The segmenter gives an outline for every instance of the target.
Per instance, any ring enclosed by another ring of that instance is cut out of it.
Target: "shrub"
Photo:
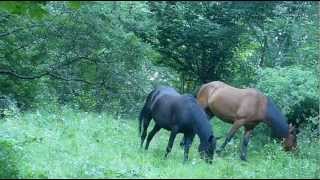
[[[319,99],[316,74],[313,70],[304,69],[298,66],[292,66],[294,67],[276,68],[266,68],[258,73],[258,79],[257,88],[264,92],[268,96],[270,96],[286,115],[289,121],[295,123],[299,124],[305,122],[314,126],[318,126],[318,122],[313,119],[318,117],[319,107]]]
[[[0,95],[0,118],[8,117],[10,116],[14,116],[19,114],[19,108],[17,107],[17,103],[14,99],[7,96],[2,95],[1,97]]]
[[[0,177],[1,179],[5,178],[14,179],[18,178],[18,172],[16,164],[17,164],[17,159],[15,155],[16,153],[14,149],[12,144],[10,142],[2,140],[0,140]]]

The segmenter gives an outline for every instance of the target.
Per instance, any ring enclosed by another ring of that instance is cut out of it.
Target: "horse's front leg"
[[[180,146],[181,148],[184,147],[185,139],[185,135],[183,135],[183,137],[180,143]]]
[[[224,142],[216,152],[219,153],[221,153],[224,149],[227,144],[232,138],[239,128],[244,124],[245,120],[236,120],[233,125],[231,129],[230,129],[228,134]]]
[[[178,132],[178,129],[177,128],[173,128],[171,132],[168,144],[166,150],[165,158],[167,158],[168,155],[171,151],[174,141],[175,138]]]
[[[241,147],[240,158],[241,160],[246,161],[247,159],[247,150],[248,146],[247,148],[249,142],[251,133],[252,133],[252,129],[248,129],[246,128],[244,133],[243,140]]]
[[[189,158],[188,159],[189,150],[193,141],[195,134],[190,135],[184,136],[184,161],[182,162],[186,163],[187,162]]]

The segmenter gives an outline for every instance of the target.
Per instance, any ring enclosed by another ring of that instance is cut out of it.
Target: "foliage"
[[[7,31],[0,40],[0,55],[1,60],[0,67],[1,80],[2,85],[0,89],[3,94],[9,94],[19,101],[26,108],[37,107],[45,101],[54,100],[62,104],[72,103],[76,108],[99,111],[106,110],[124,114],[136,113],[139,106],[131,106],[131,104],[140,103],[144,100],[143,96],[147,93],[155,82],[155,80],[150,80],[157,70],[160,75],[157,82],[170,83],[170,79],[167,70],[158,69],[150,63],[150,59],[159,56],[148,44],[144,43],[126,27],[133,23],[129,21],[123,22],[119,16],[122,12],[125,19],[131,15],[127,13],[123,13],[123,9],[133,5],[129,4],[119,5],[114,3],[92,2],[81,3],[73,2],[68,3],[46,2],[46,7],[48,15],[35,21],[25,16],[12,16],[3,12],[2,31]],[[137,17],[143,11],[136,11]],[[138,7],[144,3],[133,4]],[[160,76],[169,77],[162,80]],[[20,27],[16,28],[17,23]]]
[[[26,1],[22,2],[12,1],[2,1],[0,4],[0,10],[2,11],[6,11],[12,14],[16,15],[20,15],[27,16],[37,19],[39,19],[47,15],[47,12],[44,6],[44,4],[47,2],[40,2]]]
[[[176,70],[181,75],[182,83],[191,81],[191,87],[187,85],[187,91],[192,90],[203,83],[214,80],[232,81],[232,72],[239,68],[238,61],[234,61],[234,52],[236,48],[240,48],[243,36],[250,31],[246,25],[250,22],[256,22],[256,24],[263,22],[269,16],[273,15],[272,10],[276,4],[274,3],[255,3],[247,4],[240,2],[177,2],[173,3],[167,2],[150,2],[150,7],[156,22],[157,28],[156,34],[146,41],[153,43],[157,50],[162,54],[163,58],[156,61],[159,64],[169,66]],[[259,9],[259,13],[252,13]],[[156,41],[152,39],[155,35]],[[184,84],[182,84],[182,91],[184,88]]]
[[[111,2],[81,2],[77,1],[67,2],[27,2],[1,2],[0,7],[0,85],[0,93],[15,98],[22,110],[39,107],[46,101],[54,101],[61,104],[73,104],[75,108],[99,111],[107,110],[121,114],[137,113],[146,95],[156,83],[173,85],[182,92],[194,93],[201,84],[213,80],[222,80],[238,86],[251,86],[257,83],[259,71],[266,67],[282,67],[300,65],[310,68],[314,67],[318,56],[316,52],[318,35],[316,9],[314,2],[254,2],[250,3],[236,2]]]
[[[18,170],[17,166],[18,160],[17,160],[19,156],[17,150],[15,150],[11,142],[0,139],[0,178],[3,179],[14,179],[18,178]]]
[[[317,120],[319,117],[319,88],[317,85],[317,75],[314,69],[306,69],[299,66],[293,66],[295,67],[277,68],[267,68],[263,70],[259,73],[258,79],[257,88],[264,92],[273,99],[287,116],[289,121],[300,124],[302,121],[306,121],[308,118],[312,117],[308,123],[316,125],[319,127],[319,121]]]

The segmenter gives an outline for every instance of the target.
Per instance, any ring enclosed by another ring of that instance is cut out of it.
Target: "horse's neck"
[[[272,131],[275,136],[281,138],[285,138],[287,137],[289,133],[288,129],[288,125],[285,117],[272,101],[269,97],[268,100],[266,110],[266,120],[269,126],[271,126]]]

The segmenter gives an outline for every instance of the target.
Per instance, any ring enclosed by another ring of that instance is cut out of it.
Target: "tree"
[[[149,39],[148,42],[152,42],[153,46],[161,53],[162,58],[156,63],[171,67],[180,73],[183,84],[187,80],[194,82],[192,88],[197,85],[214,80],[220,80],[227,81],[231,79],[232,70],[235,68],[233,61],[234,51],[240,44],[241,36],[248,31],[247,27],[245,23],[252,21],[252,11],[256,12],[254,19],[256,24],[263,22],[265,18],[271,14],[274,3],[253,3],[248,5],[240,2],[178,2],[174,3],[160,2],[150,2],[149,5],[157,24],[156,41]],[[258,7],[261,11],[257,12],[255,11]]]

